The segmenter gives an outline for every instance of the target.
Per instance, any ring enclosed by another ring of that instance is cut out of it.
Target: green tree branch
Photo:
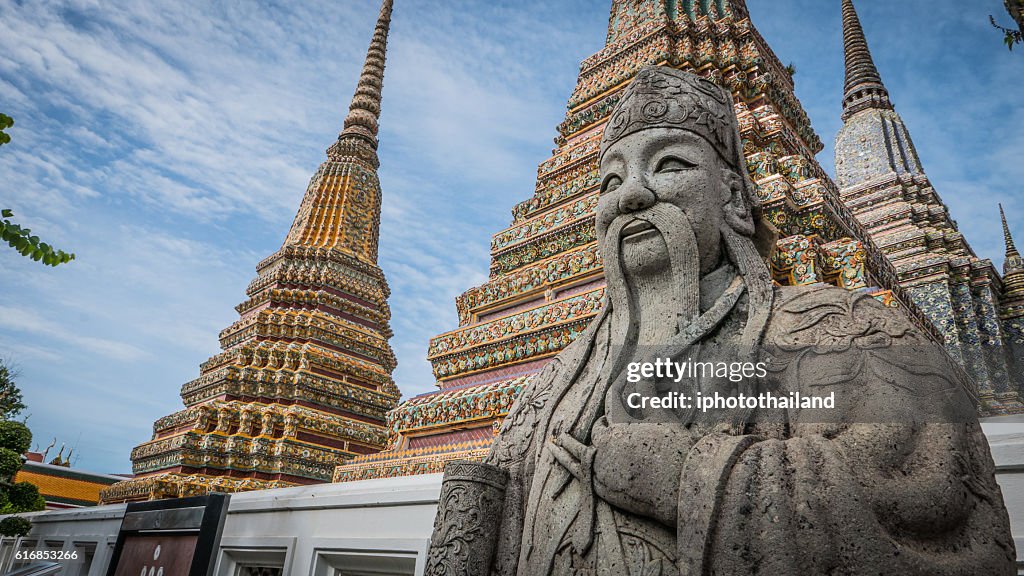
[[[0,239],[16,250],[23,256],[50,266],[56,266],[75,260],[75,255],[55,248],[31,234],[31,230],[20,226],[10,220],[13,216],[13,211],[9,209],[1,209],[0,216]],[[11,139],[10,135],[3,131],[14,125],[14,119],[0,112],[0,146],[9,143]]]

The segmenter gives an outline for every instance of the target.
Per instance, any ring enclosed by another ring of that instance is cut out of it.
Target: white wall
[[[260,491],[232,495],[225,523],[216,575],[235,576],[238,565],[281,566],[284,574],[310,576],[333,576],[341,566],[354,576],[374,574],[422,574],[440,490],[441,474]],[[61,573],[70,576],[104,576],[124,512],[124,504],[100,507],[30,514],[34,530],[23,539],[0,539],[0,569],[6,570],[12,563],[14,550],[78,550],[78,560],[66,562],[67,568]]]
[[[1024,416],[1012,416],[987,419],[982,423],[982,427],[989,441],[996,467],[997,480],[1000,485],[1005,503],[1009,514],[1017,552],[1019,573],[1024,574]]]

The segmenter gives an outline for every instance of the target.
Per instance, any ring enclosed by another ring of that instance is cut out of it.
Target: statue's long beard
[[[722,233],[723,244],[729,260],[740,275],[705,315],[701,316],[700,301],[701,264],[695,232],[686,214],[675,205],[659,203],[644,211],[616,217],[601,235],[607,285],[606,292],[611,310],[611,342],[616,360],[608,376],[619,383],[612,385],[606,407],[609,417],[627,418],[625,406],[614,398],[623,392],[623,372],[628,362],[651,361],[658,357],[675,357],[684,353],[690,346],[682,341],[696,342],[703,332],[713,329],[724,316],[715,312],[716,307],[725,315],[732,309],[741,293],[747,292],[748,317],[738,340],[738,360],[755,360],[772,306],[773,290],[770,274],[751,240],[726,226]],[[669,306],[662,308],[673,312],[671,318],[644,318],[640,308],[643,299],[638,296],[646,279],[630,273],[639,263],[627,263],[627,250],[623,250],[622,230],[634,219],[648,221],[660,234],[668,254],[668,283],[658,283],[669,288],[656,296],[670,299]],[[649,346],[646,351],[637,344],[641,318],[645,321],[672,322],[672,334],[679,333],[677,337],[670,337],[660,346]]]
[[[620,353],[619,360],[611,373],[618,374],[637,353],[641,300],[639,292],[648,287],[643,285],[648,279],[628,274],[627,270],[636,266],[627,266],[623,246],[622,230],[635,219],[649,222],[661,236],[668,254],[668,290],[657,297],[669,299],[664,308],[673,311],[673,317],[660,319],[661,322],[669,322],[673,333],[691,323],[700,314],[700,259],[695,232],[686,214],[675,205],[659,202],[644,211],[617,216],[602,234],[602,254],[605,265],[608,301],[611,306],[612,343]]]

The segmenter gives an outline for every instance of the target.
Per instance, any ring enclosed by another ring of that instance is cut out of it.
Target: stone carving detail
[[[424,576],[467,576],[475,574],[485,574],[492,561],[497,535],[491,527],[493,520],[501,516],[508,473],[497,467],[476,462],[454,461],[447,464],[445,468],[446,481],[439,499],[439,508]]]
[[[967,380],[940,345],[921,332],[901,311],[887,306],[869,294],[821,284],[775,286],[766,260],[776,242],[748,175],[731,96],[705,79],[669,68],[644,68],[617,106],[600,147],[601,191],[595,214],[595,231],[607,278],[604,304],[588,328],[528,383],[507,416],[484,464],[460,463],[447,467],[426,574],[462,576],[545,576],[594,575],[673,576],[773,574],[989,574],[1008,576],[1015,573],[1014,547],[992,460],[977,421]],[[706,395],[836,395],[835,408],[828,411],[776,407],[660,410],[625,403],[634,392],[649,397],[698,392]],[[627,365],[657,359],[764,362],[766,375],[735,381],[713,375],[669,381],[626,378]]]

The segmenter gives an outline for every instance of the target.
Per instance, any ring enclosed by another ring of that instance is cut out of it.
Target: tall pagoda
[[[914,303],[939,330],[948,353],[962,364],[978,387],[982,407],[992,413],[1024,410],[1019,394],[1021,389],[1010,381],[1013,356],[1006,344],[1007,335],[1000,319],[1000,276],[990,261],[976,256],[926,175],[906,125],[894,107],[871,54],[852,0],[842,0],[843,30],[846,72],[842,117],[844,124],[837,137],[835,149],[836,178],[841,198],[888,260],[896,267],[899,282]]]
[[[431,339],[428,354],[440,390],[406,401],[388,416],[390,449],[378,454],[361,456],[337,469],[335,481],[439,472],[447,460],[483,457],[492,442],[494,431],[529,378],[583,331],[602,306],[605,282],[594,230],[594,210],[598,197],[598,149],[606,120],[632,78],[645,65],[665,65],[692,71],[732,90],[748,166],[768,218],[780,232],[777,251],[770,264],[776,281],[786,286],[825,282],[852,290],[866,290],[889,305],[901,306],[937,339],[941,337],[900,286],[895,268],[840,199],[839,190],[813,157],[824,148],[796,96],[792,77],[750,21],[745,0],[612,0],[605,48],[583,61],[565,120],[558,127],[552,156],[540,164],[534,194],[512,208],[512,225],[492,236],[490,280],[456,298],[460,327]]]
[[[219,334],[222,351],[201,365],[199,377],[181,387],[185,409],[156,421],[152,439],[132,450],[134,478],[103,490],[103,503],[198,495],[212,491],[233,492],[330,481],[335,464],[381,450],[387,441],[386,413],[398,404],[400,394],[391,376],[397,363],[390,345],[389,287],[377,263],[381,202],[377,140],[386,49],[393,0],[384,0],[362,72],[341,133],[312,179],[281,249],[257,265],[257,276],[247,288],[248,299],[236,307],[241,318]]]
[[[1016,385],[1018,390],[1024,390],[1024,260],[1015,246],[1005,214],[1001,205],[999,207],[1006,249],[1003,270],[1000,313],[1005,336],[1004,344],[1012,359],[1011,374],[1015,375],[1017,381],[1011,380],[1011,385]]]

